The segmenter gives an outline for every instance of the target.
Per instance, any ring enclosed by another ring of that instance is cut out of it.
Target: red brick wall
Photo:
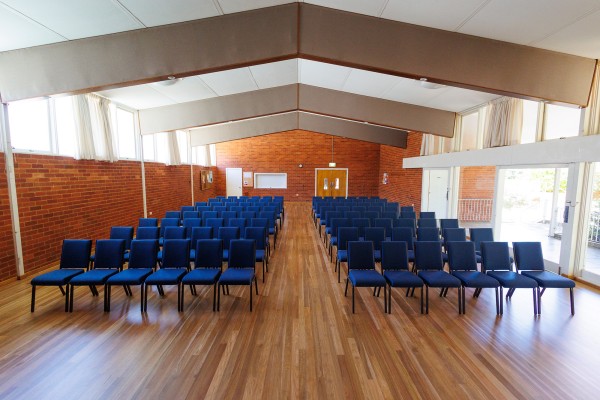
[[[407,149],[398,148],[381,144],[378,182],[379,184],[379,197],[386,198],[390,201],[396,201],[403,205],[414,205],[416,211],[420,212],[421,200],[422,178],[422,169],[402,169],[403,158],[412,157],[416,157],[420,155],[421,141],[422,137],[421,133],[410,132],[408,136]],[[383,184],[383,173],[388,173],[388,184]]]
[[[151,162],[145,162],[145,173],[148,217],[152,217],[161,218],[165,216],[165,212],[171,210],[179,210],[182,205],[192,205],[190,179],[190,165],[167,166],[161,163]]]
[[[193,179],[194,185],[194,202],[199,202],[206,201],[210,198],[214,198],[217,194],[216,188],[216,184],[213,184],[211,188],[206,190],[201,190],[201,180],[200,175],[202,170],[213,170],[213,178],[216,176],[217,170],[215,167],[210,167],[210,168],[198,166],[194,166],[194,175]]]
[[[87,238],[94,239],[108,237],[110,225],[137,225],[137,220],[142,214],[141,173],[139,162],[121,161],[113,163],[85,160],[76,160],[66,157],[23,154],[17,154],[15,158],[15,171],[25,271],[30,272],[57,262],[60,256],[61,241],[65,238]]]
[[[315,195],[315,168],[326,168],[331,160],[331,141],[334,137],[334,160],[337,164],[337,168],[348,168],[348,196],[378,196],[379,145],[361,141],[299,130],[295,130],[222,143],[216,145],[218,170],[215,179],[216,193],[222,195],[226,194],[226,182],[225,171],[227,167],[241,167],[244,171],[259,172],[287,172],[288,189],[257,189],[245,187],[243,191],[244,195],[283,195],[286,200],[308,201]],[[299,168],[297,164],[302,164],[304,168]]]
[[[493,199],[494,195],[494,187],[495,183],[496,167],[492,166],[484,166],[482,167],[461,167],[460,172],[459,195],[459,199]]]
[[[16,275],[16,267],[14,253],[14,246],[12,234],[12,226],[8,193],[7,178],[4,166],[5,164],[5,160],[4,153],[0,153],[0,162],[2,166],[0,176],[0,282]]]

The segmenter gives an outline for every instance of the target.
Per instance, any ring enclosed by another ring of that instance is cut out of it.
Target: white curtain
[[[596,135],[600,134],[600,62],[597,62],[592,89],[588,106],[585,111],[584,135]]]
[[[181,160],[178,143],[177,139],[177,135],[175,131],[167,131],[167,137],[168,157],[165,165],[181,165]]]
[[[211,154],[210,149],[210,145],[205,145],[203,150],[205,153],[205,162],[204,166],[211,166],[212,164]]]
[[[523,118],[523,104],[522,100],[514,98],[503,97],[490,103],[487,116],[484,140],[484,148],[505,146],[510,145],[519,144],[521,139],[522,124]]]
[[[437,154],[435,143],[435,139],[434,135],[430,134],[422,134],[422,142],[420,155],[425,156]]]
[[[77,144],[76,159],[89,159],[104,160],[112,162],[118,159],[118,154],[113,136],[112,120],[109,107],[110,103],[108,100],[96,95],[90,94],[73,96],[73,102],[76,121],[76,138]]]

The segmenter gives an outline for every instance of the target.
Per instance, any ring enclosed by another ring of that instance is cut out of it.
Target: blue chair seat
[[[80,269],[57,269],[59,270],[54,270],[33,278],[31,282],[32,285],[41,286],[54,286],[65,285],[74,277],[82,273],[86,270]]]
[[[78,275],[72,278],[69,283],[74,286],[91,285],[103,285],[107,280],[109,278],[119,272],[117,269],[94,269],[89,271],[84,274]]]
[[[381,262],[381,258],[382,258],[381,254],[381,250],[374,249],[374,258],[376,262]]]
[[[400,270],[396,271],[392,270],[393,271],[384,271],[383,275],[386,280],[390,286],[395,287],[423,287],[423,281],[419,277],[412,273],[408,271]]]
[[[149,276],[145,281],[146,285],[176,285],[180,282],[182,278],[187,272],[187,270],[183,268],[167,268],[163,269],[160,269],[154,273]]]
[[[223,272],[219,280],[221,285],[250,285],[254,277],[255,273],[253,269],[231,269],[227,269],[227,270]]]
[[[337,246],[337,241],[338,243],[337,237],[331,237],[330,240],[330,246]]]
[[[539,286],[545,288],[571,288],[575,287],[575,282],[572,280],[551,272],[547,271],[524,271],[520,274],[536,281]]]
[[[410,262],[414,262],[415,254],[414,255],[414,250],[408,250],[408,259]]]
[[[193,260],[191,261],[195,260],[195,253],[196,255],[195,249],[191,249],[190,252],[190,260]]]
[[[378,272],[373,270],[360,270],[354,269],[349,271],[348,278],[354,287],[378,287],[385,286],[386,282],[385,278]]]
[[[481,288],[495,288],[499,286],[499,282],[495,279],[483,273],[476,271],[456,271],[451,274],[458,278],[464,285],[468,287]]]
[[[337,251],[337,258],[339,262],[346,262],[347,260],[348,253],[347,250],[342,249]]]
[[[269,235],[274,235],[276,231],[276,229],[274,228],[270,228],[268,229],[269,231]]]
[[[265,259],[266,255],[266,251],[265,250],[257,249],[256,252],[256,261],[261,262]]]
[[[228,261],[229,257],[229,251],[228,249],[224,249],[223,252],[223,259],[224,261]]]
[[[131,268],[133,269],[128,269],[118,273],[118,274],[112,276],[108,279],[107,284],[114,285],[140,285],[154,270],[150,268]]]
[[[488,275],[497,280],[498,280],[503,287],[512,288],[536,288],[538,285],[536,281],[530,278],[512,271],[489,271]]]
[[[424,270],[426,271],[419,271],[418,275],[428,286],[433,287],[461,287],[461,281],[457,278],[445,272],[437,270],[433,271]]]
[[[216,283],[221,275],[221,269],[203,268],[199,269],[195,269],[190,272],[183,277],[182,282],[185,285],[205,285],[212,284]]]

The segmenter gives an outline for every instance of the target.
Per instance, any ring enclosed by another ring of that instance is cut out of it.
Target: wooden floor
[[[369,289],[357,289],[356,314],[352,315],[350,296],[344,297],[344,283],[339,283],[311,221],[308,203],[286,203],[286,220],[264,284],[259,281],[259,295],[250,314],[248,288],[232,288],[230,296],[222,296],[221,313],[212,313],[212,289],[202,288],[197,299],[186,292],[185,313],[176,312],[176,296],[171,288],[164,299],[150,292],[147,316],[140,315],[138,288],[131,300],[125,297],[122,290],[113,289],[112,312],[102,312],[102,296],[93,299],[88,289],[76,288],[74,314],[63,313],[63,299],[56,288],[39,288],[36,313],[29,313],[30,288],[29,279],[0,285],[0,399],[108,399],[293,398],[486,399],[595,399],[600,397],[600,293],[579,284],[575,291],[577,315],[570,317],[567,290],[548,290],[543,297],[543,316],[534,319],[530,291],[517,291],[501,318],[495,315],[493,291],[487,290],[476,301],[467,289],[467,315],[458,316],[455,290],[442,299],[432,289],[429,315],[419,314],[419,298],[406,298],[399,290],[393,293],[392,315],[383,314],[383,298],[373,297]]]

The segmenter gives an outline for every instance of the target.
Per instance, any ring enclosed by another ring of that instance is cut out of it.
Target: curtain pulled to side
[[[486,123],[484,142],[484,148],[497,147],[519,144],[521,139],[522,124],[523,118],[523,103],[521,99],[504,97],[490,102]]]
[[[76,133],[75,131],[76,141],[76,145],[75,159],[87,159],[91,160],[96,159],[95,149],[93,139],[91,115],[89,109],[88,98],[84,95],[73,96],[73,103],[75,119]]]
[[[167,136],[168,158],[165,165],[181,165],[181,159],[179,149],[176,132],[174,131],[168,131]]]
[[[77,149],[75,158],[80,159],[93,159],[113,162],[118,159],[115,141],[113,139],[113,131],[112,122],[108,100],[96,95],[91,94],[73,96],[73,100],[76,122],[76,135]]]
[[[588,106],[585,111],[584,134],[587,135],[596,135],[600,134],[600,61],[597,62],[592,89]]]

